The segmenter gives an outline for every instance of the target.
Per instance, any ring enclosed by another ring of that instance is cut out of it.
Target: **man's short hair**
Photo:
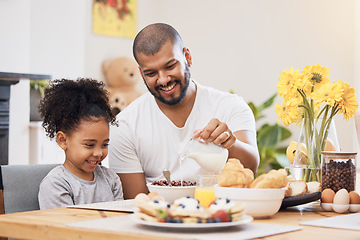
[[[137,55],[139,53],[147,55],[153,55],[161,50],[162,46],[169,40],[174,44],[178,44],[181,49],[183,49],[183,43],[181,37],[177,31],[171,26],[167,24],[163,23],[156,23],[149,25],[144,28],[139,32],[135,38],[133,45],[133,54],[136,61],[138,62]]]

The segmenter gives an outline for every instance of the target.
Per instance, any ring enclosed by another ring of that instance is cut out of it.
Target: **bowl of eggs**
[[[360,210],[360,196],[357,192],[353,191],[348,192],[346,189],[341,189],[335,193],[331,188],[327,188],[322,191],[321,196],[321,202],[320,204],[322,208],[326,211],[334,211],[338,213],[353,212],[359,212]]]

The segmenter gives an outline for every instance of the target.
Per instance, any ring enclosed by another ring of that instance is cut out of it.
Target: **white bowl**
[[[183,197],[189,196],[193,198],[195,194],[195,190],[196,186],[167,186],[151,185],[150,182],[147,186],[150,192],[157,192],[160,196],[164,197],[165,200],[171,203],[175,202],[173,201],[180,198]]]
[[[223,187],[215,186],[215,197],[220,198],[227,198],[236,203],[245,203],[245,210],[246,214],[250,215],[255,218],[266,218],[271,216],[277,213],[281,206],[283,198],[284,200],[285,189],[283,188],[266,189],[244,188],[237,188]]]
[[[337,204],[332,204],[333,210],[338,213],[342,213],[347,212],[349,208],[349,204],[343,204],[345,205]]]

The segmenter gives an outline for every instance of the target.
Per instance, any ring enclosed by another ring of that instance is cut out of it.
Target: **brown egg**
[[[360,195],[354,191],[350,191],[352,192],[349,192],[350,202],[350,204],[360,204]]]
[[[321,194],[321,202],[324,203],[333,203],[334,198],[335,194],[335,193],[332,189],[328,188],[327,188],[323,190]]]

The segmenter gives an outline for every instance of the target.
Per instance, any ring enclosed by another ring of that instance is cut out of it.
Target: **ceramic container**
[[[255,218],[265,218],[270,217],[278,212],[281,206],[285,193],[285,188],[275,189],[266,189],[244,188],[239,188],[223,187],[215,186],[215,196],[218,198],[227,198],[236,203],[245,203],[245,210],[246,214],[251,216]]]

